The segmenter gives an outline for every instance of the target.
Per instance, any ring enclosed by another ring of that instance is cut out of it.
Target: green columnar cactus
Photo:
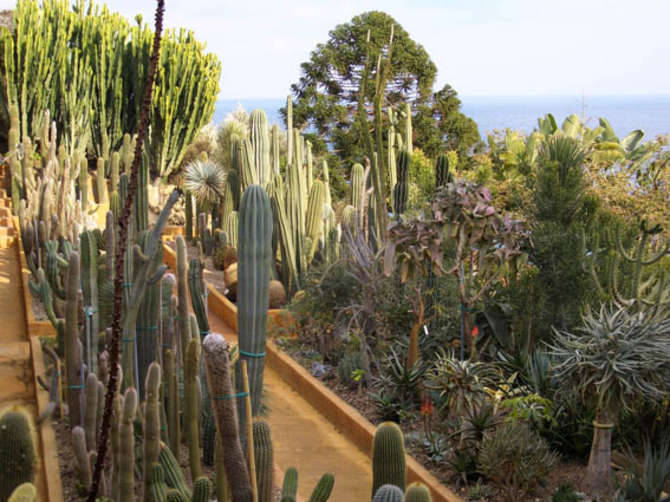
[[[451,174],[449,170],[449,156],[442,154],[437,157],[435,170],[436,182],[436,188],[439,188],[445,185],[451,181]]]
[[[282,500],[286,499],[290,500],[295,501],[297,497],[298,481],[298,471],[294,467],[290,467],[285,471],[282,487]]]
[[[334,485],[334,475],[330,473],[325,473],[320,479],[313,491],[309,499],[309,502],[327,502],[332,492]]]
[[[325,187],[321,181],[317,180],[313,183],[309,196],[306,217],[306,235],[311,239],[312,245],[308,255],[308,261],[310,263],[320,243],[324,236],[324,219]]]
[[[185,237],[188,242],[192,242],[194,237],[193,230],[193,219],[194,207],[193,196],[189,193],[185,193]]]
[[[287,158],[290,163],[293,158],[293,139],[292,135],[293,127],[293,107],[292,98],[290,93],[287,98],[286,126],[287,136]]]
[[[71,251],[69,259],[68,278],[66,288],[65,340],[65,351],[67,375],[67,399],[69,407],[69,416],[71,427],[82,425],[83,417],[81,405],[81,397],[84,379],[83,374],[83,366],[78,324],[79,316],[79,306],[78,297],[80,278],[79,254]]]
[[[105,163],[103,158],[99,157],[96,164],[96,177],[97,199],[98,204],[108,204],[107,189],[105,174]]]
[[[120,434],[123,409],[122,397],[118,392],[114,395],[112,422],[110,433],[111,438],[112,458],[112,466],[111,487],[110,492],[112,500],[119,500],[120,465],[122,461],[126,462],[126,459],[121,460],[121,449]]]
[[[178,325],[182,350],[182,359],[181,364],[185,367],[186,357],[186,350],[190,337],[189,313],[188,304],[187,261],[187,252],[185,240],[182,236],[176,236],[176,245],[177,251],[176,255],[177,261],[176,267],[177,277],[178,317]]]
[[[380,487],[375,493],[373,498],[373,502],[403,502],[404,496],[402,490],[396,486],[391,484],[385,484]]]
[[[412,154],[413,150],[413,142],[412,119],[412,113],[411,106],[408,102],[405,105],[405,125],[404,136],[405,134],[404,143],[404,148],[408,154]]]
[[[305,174],[306,188],[308,195],[311,191],[312,185],[314,180],[313,167],[312,149],[312,145],[310,141],[305,141],[306,159],[306,165]]]
[[[181,441],[179,406],[178,377],[176,368],[175,353],[172,349],[168,349],[165,354],[164,360],[165,374],[165,379],[167,383],[167,417],[170,448],[178,452]]]
[[[332,207],[331,188],[330,186],[329,171],[328,165],[326,160],[322,160],[322,171],[323,181],[326,191],[325,203]]]
[[[185,411],[184,424],[187,444],[189,451],[189,462],[191,473],[191,477],[195,479],[201,475],[202,471],[200,460],[199,432],[198,427],[200,413],[199,398],[199,388],[198,379],[200,363],[200,339],[196,336],[189,340],[186,350],[186,358],[184,370],[184,381]]]
[[[274,463],[273,462],[273,447],[270,428],[266,422],[262,421],[258,421],[253,424],[253,451],[256,469],[258,497],[260,501],[268,501],[272,500]]]
[[[232,499],[236,502],[250,502],[252,498],[252,493],[249,474],[244,454],[241,447],[237,413],[236,400],[231,380],[229,355],[227,342],[219,334],[210,334],[203,340],[203,347],[206,365],[207,381],[216,418],[217,430],[225,455],[223,459],[227,478],[230,482]]]
[[[397,181],[396,158],[396,131],[395,127],[396,121],[396,117],[392,107],[388,106],[388,117],[389,127],[387,133],[387,156],[389,189],[392,191]]]
[[[148,214],[149,210],[148,205],[148,192],[149,176],[147,163],[144,159],[140,164],[136,195],[133,204],[133,209],[135,216],[135,231],[138,233],[148,229],[149,225],[148,220]]]
[[[167,494],[168,488],[165,482],[165,474],[162,466],[158,463],[152,464],[148,482],[148,491],[152,501],[155,502],[165,502],[167,498]]]
[[[160,406],[159,399],[160,395],[161,373],[161,369],[159,364],[155,362],[149,366],[146,378],[145,385],[144,425],[143,434],[143,455],[145,487],[145,502],[151,502],[151,493],[149,488],[149,484],[151,480],[151,468],[154,463],[158,461],[160,450]]]
[[[137,407],[137,395],[134,388],[129,388],[125,393],[123,401],[123,409],[121,417],[120,430],[120,449],[119,498],[119,502],[135,502],[135,480],[134,476],[135,464],[135,452],[134,423]]]
[[[24,483],[33,481],[35,477],[35,469],[37,459],[35,445],[36,436],[31,416],[28,411],[19,406],[13,406],[0,411],[0,457],[3,463],[2,472],[0,479],[0,500],[6,500],[11,495],[15,488]]]
[[[394,210],[396,218],[399,218],[401,214],[405,212],[408,198],[409,178],[409,155],[407,151],[403,150],[399,152],[397,161],[398,181],[393,191],[394,205]]]
[[[257,174],[257,183],[266,188],[272,179],[272,172],[270,158],[270,141],[266,113],[262,110],[255,110],[251,112],[249,119],[249,138],[253,151],[253,165]]]
[[[85,443],[86,451],[94,451],[97,447],[97,443],[96,439],[97,433],[97,418],[99,406],[98,405],[98,380],[95,373],[89,372],[86,380],[85,393],[85,414],[84,421]]]
[[[88,207],[89,185],[89,175],[88,168],[85,162],[80,163],[79,182],[79,190],[80,194],[82,211],[87,213]]]
[[[85,431],[82,427],[77,426],[72,429],[72,447],[77,465],[77,469],[79,474],[79,481],[87,490],[90,486],[91,482],[91,467],[89,459],[89,455],[86,443]]]
[[[238,245],[238,233],[239,219],[237,211],[232,211],[227,217],[223,225],[223,229],[228,236],[229,240],[229,245],[237,249]]]
[[[272,170],[272,176],[280,174],[280,137],[281,133],[278,125],[274,124],[271,129],[271,140],[270,154]]]
[[[99,319],[99,311],[98,270],[98,246],[94,234],[90,231],[84,231],[80,237],[81,267],[81,283],[83,295],[85,322],[86,344],[85,342],[86,354],[86,361],[90,372],[97,372],[98,346],[98,334],[100,330]]]
[[[166,502],[189,502],[189,499],[183,496],[183,494],[176,490],[169,489],[167,492],[166,497]]]
[[[190,498],[191,495],[186,482],[182,468],[170,449],[165,443],[161,442],[158,461],[162,468],[163,469],[167,486],[173,489],[180,491],[185,497]]]
[[[282,261],[282,280],[288,292],[289,291],[300,288],[300,279],[297,262],[295,242],[295,233],[288,216],[284,202],[284,191],[281,176],[277,175],[274,180],[274,187],[271,201],[273,213],[274,223],[277,228],[277,232]]]
[[[384,422],[377,427],[374,438],[372,455],[373,467],[373,483],[372,494],[374,495],[381,486],[385,484],[392,484],[404,490],[406,482],[406,475],[405,454],[403,433],[396,423],[390,422]]]
[[[267,332],[267,317],[270,271],[272,228],[272,214],[268,197],[264,189],[259,186],[251,186],[245,191],[240,208],[238,260],[238,288],[237,295],[239,342],[240,357],[247,359],[249,378],[249,382],[253,413],[257,414],[260,408],[261,391],[262,387],[265,349]],[[240,389],[242,380],[241,375],[237,380]]]
[[[105,276],[108,281],[113,281],[114,275],[114,260],[116,249],[116,233],[115,222],[116,220],[112,211],[108,211],[106,215],[106,226],[104,235],[105,237]]]
[[[357,163],[352,167],[351,174],[351,185],[350,204],[360,212],[362,209],[363,200],[365,190],[364,169],[361,164]]]
[[[207,313],[207,291],[202,272],[203,265],[198,258],[192,258],[189,267],[189,288],[192,306],[198,322],[198,327],[202,338],[207,335],[210,330]]]
[[[211,484],[210,480],[206,477],[201,477],[196,480],[193,485],[193,493],[191,498],[191,502],[209,502],[209,500],[211,489]]]
[[[405,502],[432,502],[432,499],[430,491],[423,483],[416,482],[409,485],[405,494]]]

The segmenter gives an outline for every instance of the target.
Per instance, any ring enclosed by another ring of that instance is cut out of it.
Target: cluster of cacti
[[[63,143],[69,155],[89,149],[108,164],[112,151],[122,146],[124,132],[135,131],[139,121],[142,92],[147,71],[153,35],[146,23],[134,24],[104,7],[93,4],[84,9],[55,0],[37,3],[32,0],[19,0],[13,14],[14,31],[2,30],[0,38],[8,100],[17,111],[18,133],[14,144],[39,135],[45,126],[42,120],[43,110],[52,110],[52,118],[63,131]],[[151,134],[147,139],[147,155],[156,173],[164,178],[179,165],[187,147],[202,127],[211,120],[217,98],[220,63],[214,54],[205,54],[202,46],[188,30],[171,30],[164,35],[159,66],[161,78],[157,79],[151,111]]]
[[[297,498],[298,484],[298,472],[293,466],[286,470],[283,480],[281,498],[281,502],[295,502]],[[332,492],[334,485],[334,476],[330,473],[325,473],[320,479],[310,495],[309,502],[324,502],[328,501]]]

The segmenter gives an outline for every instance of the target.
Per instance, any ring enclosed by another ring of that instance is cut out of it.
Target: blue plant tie
[[[149,326],[145,327],[139,327],[135,329],[138,331],[143,331],[141,332],[148,331],[154,331],[158,330],[158,326]]]
[[[132,282],[124,282],[122,285],[123,288],[128,288],[132,287]]]
[[[239,392],[241,393],[231,394],[233,395],[215,396],[214,399],[217,400],[225,400],[249,396],[248,392]]]
[[[266,353],[265,351],[264,351],[260,353],[247,352],[240,349],[239,350],[239,354],[247,357],[256,358],[261,358],[265,357]]]
[[[90,306],[86,306],[84,310],[86,316],[88,317],[92,317],[94,313],[98,313],[96,312],[98,311]]]
[[[135,339],[133,338],[122,338],[122,342],[127,343],[134,342]]]
[[[200,330],[201,337],[202,336],[206,336],[212,332],[209,330]]]
[[[76,390],[74,389],[83,389],[84,387],[84,385],[82,384],[79,384],[75,385],[70,385],[69,384],[68,389]]]

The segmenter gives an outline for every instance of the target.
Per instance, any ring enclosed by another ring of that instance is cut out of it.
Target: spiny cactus
[[[69,407],[70,426],[82,425],[83,417],[81,402],[81,396],[84,384],[81,348],[78,323],[79,317],[79,305],[78,298],[80,271],[78,252],[71,252],[69,259],[66,301],[65,334],[65,348],[67,375],[67,399]]]
[[[196,316],[201,337],[206,336],[209,332],[210,328],[207,313],[207,291],[202,272],[203,266],[198,258],[192,258],[189,267],[189,288],[193,310]]]
[[[320,241],[324,235],[324,214],[325,192],[324,184],[321,181],[317,180],[313,182],[309,196],[306,217],[306,236],[311,239],[312,245],[308,255],[308,261],[311,261],[311,259],[318,248]]]
[[[165,502],[167,497],[167,492],[168,488],[165,482],[165,475],[162,466],[158,463],[153,463],[149,474],[149,478],[147,481],[148,488],[147,490],[153,502]]]
[[[317,484],[314,489],[309,499],[309,502],[326,502],[329,498],[332,492],[334,485],[334,477],[332,473],[327,473],[322,476]]]
[[[372,495],[384,484],[392,484],[404,491],[406,480],[406,473],[404,441],[403,433],[396,423],[390,422],[384,422],[377,427],[374,438],[372,455],[373,471],[373,482]]]
[[[20,485],[14,490],[8,500],[8,502],[36,502],[37,492],[36,487],[31,483],[27,482]]]
[[[200,363],[200,337],[194,336],[188,343],[186,350],[186,360],[184,372],[184,382],[185,412],[184,423],[186,439],[189,449],[189,454],[191,474],[192,478],[198,478],[202,473],[200,461],[199,433],[198,424],[200,413],[198,379]]]
[[[125,393],[123,401],[123,407],[120,426],[120,456],[121,460],[120,464],[119,481],[119,498],[120,502],[135,502],[135,479],[134,475],[135,467],[135,450],[134,423],[137,407],[137,394],[134,388],[129,388]]]
[[[98,385],[98,379],[94,373],[89,373],[87,377],[85,388],[85,402],[84,425],[86,451],[93,451],[97,446],[96,440],[97,428],[97,417],[99,408],[98,403],[99,392]]]
[[[364,184],[364,167],[358,163],[352,167],[351,174],[351,187],[350,204],[358,210],[360,211],[363,200],[362,195],[365,189]]]
[[[19,406],[12,406],[0,412],[0,457],[2,461],[2,475],[0,475],[0,500],[7,500],[17,486],[27,482],[33,482],[35,475],[35,470],[37,458],[35,446],[35,440],[36,436],[32,419],[28,411]]]
[[[405,502],[432,502],[432,498],[429,490],[423,483],[416,482],[409,485],[405,494]]]
[[[227,342],[219,334],[209,334],[203,341],[203,347],[207,373],[207,379],[217,424],[217,431],[225,454],[223,458],[228,481],[230,481],[232,498],[235,502],[250,502],[252,498],[250,479],[240,441],[237,412],[236,399],[231,380],[229,355]]]
[[[191,498],[191,502],[209,502],[210,498],[211,486],[210,480],[206,477],[201,477],[196,480],[193,485],[193,493]]]
[[[253,451],[256,467],[258,494],[259,500],[264,501],[272,501],[273,479],[274,464],[273,461],[273,447],[269,425],[263,421],[258,421],[253,424]]]
[[[394,211],[397,219],[406,210],[409,186],[409,155],[407,151],[403,150],[398,153],[397,163],[398,181],[393,191],[394,203]]]
[[[251,186],[245,191],[240,208],[238,263],[238,289],[237,293],[239,340],[239,356],[247,360],[253,413],[257,414],[260,408],[267,329],[268,292],[270,279],[270,271],[272,228],[272,214],[268,197],[264,189],[259,186]],[[241,375],[237,380],[238,388],[242,381]]]
[[[149,367],[146,378],[145,385],[144,425],[143,436],[143,455],[145,487],[145,502],[151,502],[149,483],[151,479],[151,473],[152,465],[157,462],[160,450],[160,407],[159,396],[160,398],[161,369],[157,362],[153,362]]]
[[[375,493],[373,498],[373,502],[403,502],[404,496],[402,490],[396,486],[391,484],[385,484],[380,487]]]
[[[165,443],[161,442],[158,461],[162,468],[167,486],[173,489],[179,490],[185,497],[190,498],[190,493],[181,467],[170,449]]]
[[[79,474],[79,481],[88,491],[91,481],[91,469],[88,450],[86,443],[85,432],[83,428],[79,426],[75,426],[72,430],[72,446],[76,461]]]

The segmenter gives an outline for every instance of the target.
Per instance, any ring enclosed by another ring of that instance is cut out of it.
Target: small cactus
[[[8,500],[8,502],[35,502],[37,495],[36,488],[34,484],[28,482],[20,485],[14,490]]]
[[[394,485],[390,484],[385,484],[380,487],[375,493],[373,498],[373,502],[403,502],[404,497],[401,489]]]
[[[405,502],[432,502],[432,498],[428,487],[421,483],[416,482],[409,485],[405,494]]]
[[[32,418],[28,411],[18,405],[6,409],[0,413],[0,456],[3,464],[0,479],[0,500],[6,500],[19,485],[33,481],[35,477],[36,456],[35,445],[35,432]]]
[[[282,488],[282,501],[285,499],[291,500],[295,502],[297,497],[298,477],[298,471],[293,467],[289,467],[285,473]]]
[[[383,484],[392,484],[404,490],[406,482],[406,473],[404,439],[403,434],[398,425],[392,422],[385,422],[379,425],[375,433],[372,455],[373,467],[373,495]]]
[[[253,424],[253,451],[256,469],[258,493],[259,500],[264,501],[268,501],[272,500],[273,479],[273,448],[270,427],[265,421],[258,421]]]
[[[320,479],[313,491],[309,499],[309,502],[327,502],[332,492],[334,485],[334,475],[330,473],[325,473]]]

